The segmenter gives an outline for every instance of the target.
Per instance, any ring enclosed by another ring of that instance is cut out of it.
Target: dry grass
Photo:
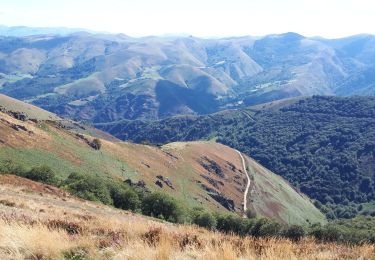
[[[90,217],[86,219],[82,216],[63,216],[73,219],[69,222],[79,227],[78,232],[70,232],[62,225],[50,225],[51,220],[55,222],[59,216],[49,214],[50,221],[38,220],[24,216],[14,215],[10,218],[2,217],[0,224],[0,259],[60,259],[64,257],[69,258],[84,256],[90,259],[229,259],[354,259],[371,259],[375,253],[374,245],[351,246],[328,243],[318,243],[311,239],[306,239],[296,243],[283,239],[263,239],[247,238],[211,232],[196,227],[167,225],[154,222],[135,222],[131,220],[127,222],[99,217]]]
[[[0,204],[0,259],[172,259],[299,259],[374,259],[375,249],[373,245],[352,246],[332,243],[319,243],[311,239],[304,239],[298,242],[294,242],[284,239],[259,239],[248,237],[244,238],[232,235],[227,235],[191,226],[162,223],[149,218],[125,212],[101,205],[76,199],[72,197],[60,197],[55,194],[25,191],[20,187],[4,184],[0,186],[0,197],[8,203]]]

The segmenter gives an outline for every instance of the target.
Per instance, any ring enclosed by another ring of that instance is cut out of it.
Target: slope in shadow
[[[193,89],[185,88],[166,80],[162,80],[157,83],[156,90],[156,97],[160,104],[158,113],[160,117],[164,117],[184,112],[188,112],[198,114],[205,114],[215,112],[218,108],[218,102],[213,94],[208,93],[204,90],[200,89]]]

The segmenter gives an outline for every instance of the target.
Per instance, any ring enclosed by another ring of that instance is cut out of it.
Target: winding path
[[[247,208],[247,197],[251,182],[251,180],[246,168],[245,160],[241,152],[237,150],[236,150],[237,152],[240,156],[242,161],[242,165],[245,173],[247,177],[247,183],[246,188],[244,193],[243,208],[244,214],[246,214]]]

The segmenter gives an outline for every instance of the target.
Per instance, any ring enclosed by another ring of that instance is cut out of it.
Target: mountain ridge
[[[217,39],[203,39],[195,37],[152,37],[134,38],[118,35],[106,34],[76,33],[62,36],[44,35],[20,37],[0,37],[0,92],[13,97],[26,101],[62,116],[81,121],[103,123],[125,119],[160,119],[179,114],[206,114],[230,108],[239,108],[290,97],[312,95],[372,95],[374,82],[371,72],[375,62],[374,36],[362,35],[332,40],[305,37],[295,33],[290,33],[260,37],[236,37]]]

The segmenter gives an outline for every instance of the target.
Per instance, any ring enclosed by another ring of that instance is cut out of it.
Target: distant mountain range
[[[359,214],[374,216],[375,212],[375,186],[374,178],[375,166],[374,97],[357,97],[362,96],[375,96],[375,35],[358,35],[340,39],[308,38],[295,33],[254,37],[249,36],[218,39],[202,39],[190,36],[174,36],[133,38],[122,34],[91,33],[86,31],[77,31],[62,33],[48,33],[26,28],[25,36],[0,36],[0,92],[45,109],[53,114],[43,111],[44,120],[66,122],[56,130],[68,129],[107,139],[108,135],[82,123],[91,122],[96,127],[121,139],[142,143],[164,144],[179,141],[213,140],[236,149],[252,157],[267,168],[283,177],[299,190],[316,200],[315,205],[330,218],[351,218]],[[192,150],[183,149],[190,156],[200,154],[198,160],[190,161],[195,165],[207,151],[222,151],[223,146],[206,142],[195,144]],[[26,105],[1,95],[0,102],[17,111]],[[128,148],[116,150],[120,156],[133,154],[135,148],[147,148],[129,144]],[[122,168],[114,168],[117,162],[112,160],[110,169],[122,172]],[[139,163],[140,153],[131,155]],[[15,126],[8,124],[7,131],[13,131]],[[241,200],[234,200],[238,211]],[[33,107],[30,112],[41,114]],[[147,163],[133,167],[148,167]],[[236,150],[231,150],[232,155],[237,155]],[[162,172],[169,172],[163,165]],[[151,150],[142,150],[149,155]],[[333,96],[357,96],[353,97],[337,97]],[[156,186],[153,179],[150,185]],[[99,166],[91,169],[101,170]],[[215,156],[208,160],[216,160]]]
[[[132,38],[125,35],[97,34],[75,30],[56,29],[56,35],[47,30],[21,27],[17,29],[2,29],[4,36],[0,37],[0,92],[34,104],[65,117],[99,123],[113,122],[125,119],[159,119],[180,114],[206,114],[229,108],[240,108],[246,106],[284,98],[317,94],[324,95],[373,95],[375,80],[373,73],[375,66],[375,35],[359,35],[341,39],[330,40],[319,38],[308,38],[295,33],[289,33],[255,38],[250,36],[218,39],[203,39],[192,37],[154,37]],[[23,37],[12,37],[8,35],[20,35]],[[11,30],[19,32],[11,34]]]
[[[67,35],[78,32],[88,32],[95,33],[95,32],[90,30],[79,28],[54,27],[38,27],[16,26],[8,26],[0,25],[0,35],[4,36],[19,37],[29,36],[36,35],[43,35],[47,34],[60,35]]]

